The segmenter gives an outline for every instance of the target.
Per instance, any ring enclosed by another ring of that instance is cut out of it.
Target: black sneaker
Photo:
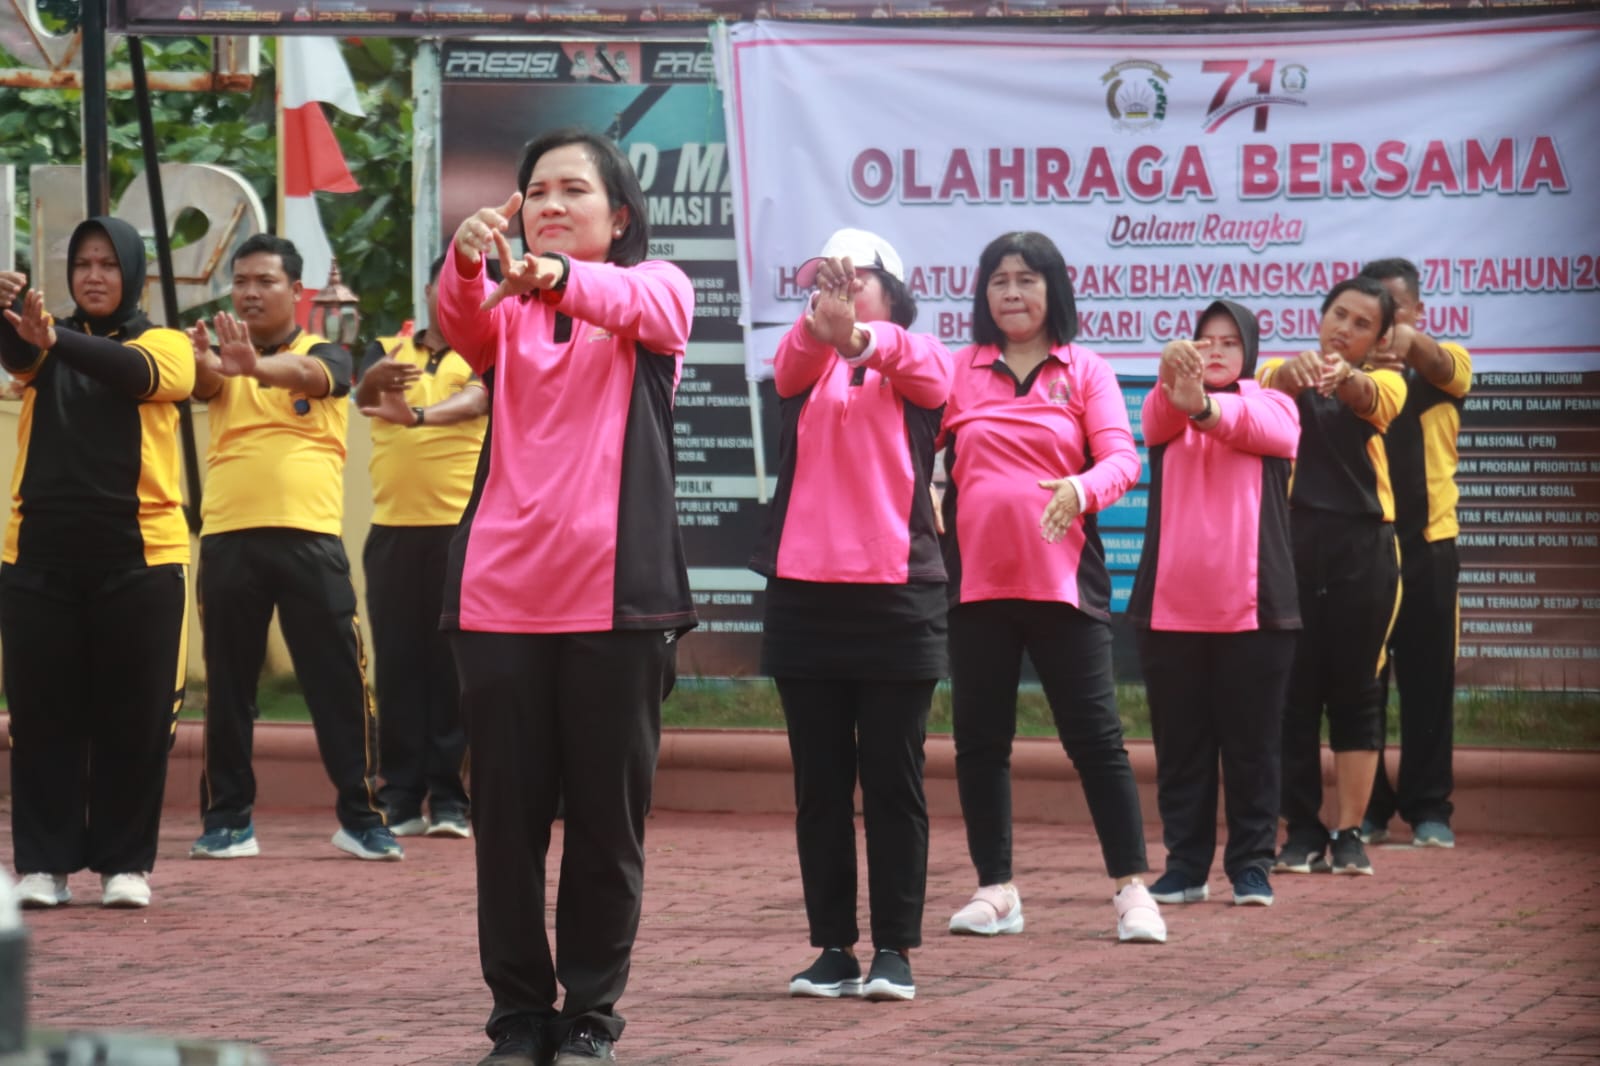
[[[547,1039],[541,1027],[518,1026],[505,1033],[496,1040],[493,1050],[479,1062],[477,1066],[548,1066],[550,1055]]]
[[[1274,872],[1309,874],[1315,872],[1326,872],[1329,868],[1326,858],[1328,843],[1325,835],[1316,836],[1305,832],[1291,832],[1272,867]]]
[[[587,1066],[590,1062],[615,1062],[614,1041],[608,1034],[580,1021],[568,1033],[561,1043],[552,1066]]]
[[[1274,896],[1267,873],[1254,865],[1243,869],[1237,877],[1232,880],[1233,901],[1236,906],[1252,905],[1261,906],[1269,906],[1273,904]]]
[[[837,998],[858,996],[861,992],[861,970],[856,958],[842,948],[826,948],[810,968],[793,976],[789,984],[789,995],[799,997]]]
[[[1365,850],[1358,825],[1349,828],[1338,830],[1333,836],[1331,869],[1333,873],[1371,876],[1374,872]]]
[[[868,977],[861,993],[865,999],[879,1001],[908,1001],[914,999],[915,990],[908,958],[900,952],[889,949],[880,949],[875,953]]]

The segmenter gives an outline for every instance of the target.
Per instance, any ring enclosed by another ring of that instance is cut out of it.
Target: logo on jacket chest
[[[1061,406],[1067,406],[1071,397],[1069,381],[1064,377],[1057,377],[1049,382],[1046,389],[1046,397],[1050,403]]]

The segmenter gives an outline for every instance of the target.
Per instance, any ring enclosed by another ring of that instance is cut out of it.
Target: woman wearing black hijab
[[[78,225],[68,244],[68,285],[76,307],[71,318],[57,323],[22,274],[0,272],[0,362],[22,386],[11,510],[0,553],[0,640],[10,717],[13,845],[22,905],[48,908],[69,901],[68,874],[87,868],[101,875],[104,906],[148,906],[170,741],[184,682],[189,537],[181,506],[177,403],[190,395],[196,374],[193,348],[182,331],[155,327],[138,307],[146,276],[146,251],[137,230],[118,219],[97,216]]]
[[[1269,905],[1274,898],[1268,877],[1277,833],[1280,764],[1279,726],[1297,631],[1301,628],[1290,535],[1288,484],[1300,434],[1298,411],[1286,394],[1260,387],[1254,379],[1260,329],[1253,313],[1235,302],[1218,300],[1201,312],[1193,340],[1175,339],[1162,352],[1158,382],[1142,404],[1142,425],[1149,452],[1150,494],[1144,546],[1127,613],[1136,628],[1156,750],[1158,799],[1168,857],[1165,873],[1149,890],[1161,904],[1204,901],[1215,852],[1220,764],[1228,833],[1223,863],[1237,905]]]

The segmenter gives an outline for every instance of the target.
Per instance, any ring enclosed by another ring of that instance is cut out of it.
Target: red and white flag
[[[361,189],[349,170],[321,105],[326,102],[354,116],[365,115],[336,38],[296,36],[278,38],[278,97],[280,161],[280,199],[279,234],[294,242],[304,261],[302,280],[305,291],[300,306],[302,322],[311,296],[326,285],[334,256],[316,206],[315,192],[355,192]]]

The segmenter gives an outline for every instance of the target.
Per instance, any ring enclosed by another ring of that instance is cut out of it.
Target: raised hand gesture
[[[17,298],[28,286],[27,275],[21,272],[0,270],[0,308],[10,308]]]
[[[1181,339],[1170,342],[1163,350],[1158,373],[1158,383],[1168,401],[1184,414],[1195,414],[1205,409],[1206,401],[1203,385],[1204,360],[1199,346],[1196,342]]]
[[[387,353],[383,358],[372,364],[362,376],[363,381],[384,392],[398,391],[403,396],[422,376],[422,368],[410,363],[403,363],[396,360],[395,354],[401,346],[396,345],[395,350]]]
[[[37,290],[30,290],[25,297],[21,315],[7,308],[4,312],[5,318],[13,327],[23,341],[42,350],[52,347],[56,341],[53,317],[45,309],[43,295]]]
[[[227,311],[221,311],[212,319],[217,338],[217,370],[226,377],[248,376],[254,373],[259,359],[259,354],[249,336],[248,329],[240,320]],[[196,338],[197,355],[200,348],[200,340]],[[203,336],[203,325],[199,329]]]
[[[454,238],[454,246],[470,263],[477,263],[494,245],[494,236],[505,231],[522,204],[523,196],[521,192],[515,192],[501,207],[484,207],[475,212],[459,225]]]
[[[527,253],[520,259],[514,258],[508,241],[501,231],[494,231],[493,238],[499,253],[503,279],[499,285],[480,305],[480,310],[490,310],[508,297],[519,297],[532,292],[551,289],[561,279],[562,268],[559,260]]]

